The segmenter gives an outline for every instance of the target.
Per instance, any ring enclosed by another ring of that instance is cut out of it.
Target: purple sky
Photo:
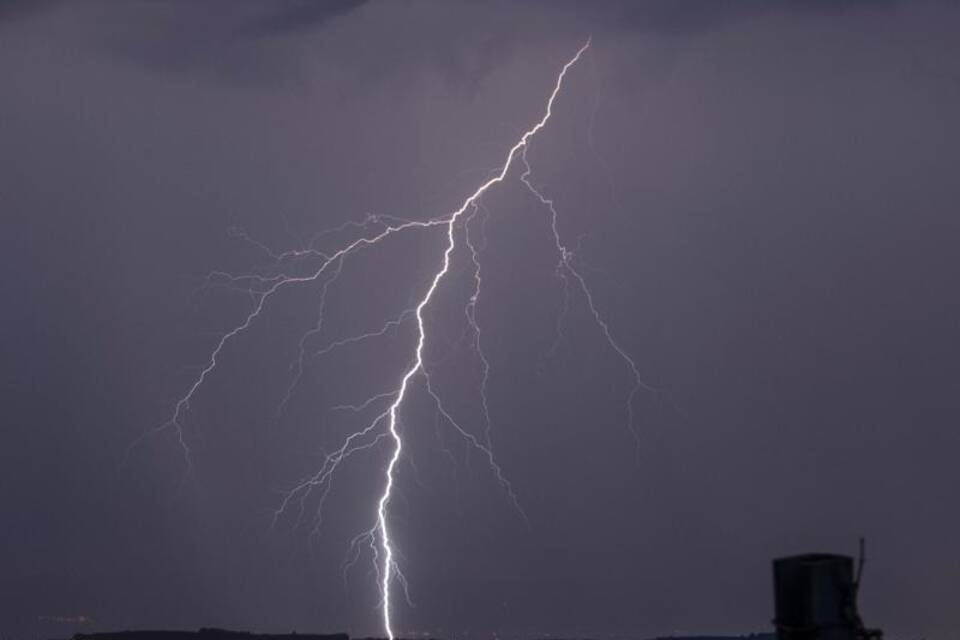
[[[857,536],[867,536],[869,557],[861,600],[865,620],[896,638],[954,639],[959,582],[960,298],[960,179],[960,8],[949,2],[452,2],[90,0],[73,2],[0,0],[0,207],[4,231],[0,387],[6,417],[0,438],[0,639],[56,638],[91,629],[223,627],[380,634],[375,578],[365,557],[343,581],[340,568],[352,536],[369,526],[389,449],[386,443],[348,461],[332,486],[318,538],[286,517],[271,531],[271,516],[288,490],[359,422],[333,408],[397,386],[415,346],[413,325],[309,361],[297,390],[278,418],[300,337],[316,319],[319,285],[290,288],[225,351],[184,415],[184,433],[194,455],[191,474],[170,428],[123,455],[138,436],[167,420],[222,335],[250,312],[249,295],[202,285],[210,271],[248,272],[270,268],[265,254],[236,236],[237,229],[277,251],[301,247],[316,233],[372,213],[424,220],[451,212],[501,165],[508,149],[540,117],[559,68],[591,34],[593,45],[568,77],[549,123],[528,150],[536,184],[557,203],[560,230],[612,331],[655,392],[636,397],[636,448],[623,407],[633,380],[574,289],[555,345],[564,298],[547,213],[523,186],[517,169],[484,197],[483,287],[476,311],[491,368],[488,395],[495,453],[530,521],[525,525],[482,459],[449,429],[420,385],[402,407],[405,444],[391,520],[414,607],[397,601],[398,631],[443,636],[615,635],[636,638],[675,633],[739,633],[772,628],[771,557],[807,551],[855,552]],[[322,342],[372,330],[418,300],[441,261],[442,231],[409,234],[351,257],[328,292]],[[428,362],[438,391],[471,432],[483,432],[477,357],[463,338],[472,271],[462,251],[428,311]]]

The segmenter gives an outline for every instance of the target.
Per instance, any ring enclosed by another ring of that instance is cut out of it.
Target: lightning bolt
[[[449,271],[452,254],[456,247],[455,225],[465,212],[478,202],[484,193],[506,178],[515,159],[520,153],[524,154],[530,139],[545,127],[551,116],[554,102],[561,89],[566,73],[580,58],[590,45],[589,39],[562,68],[547,103],[545,113],[539,122],[525,132],[509,151],[500,172],[479,187],[447,220],[447,243],[441,268],[435,274],[427,291],[416,307],[415,314],[419,331],[414,363],[403,377],[396,398],[390,406],[388,430],[394,442],[393,453],[387,466],[384,490],[378,502],[377,514],[378,530],[384,555],[381,585],[384,630],[390,640],[394,640],[390,591],[395,566],[387,513],[394,485],[394,471],[402,453],[403,441],[397,429],[397,414],[406,395],[411,379],[423,369],[423,351],[426,340],[426,331],[423,318],[423,310],[430,303],[440,282]],[[438,398],[429,386],[429,377],[427,377],[428,390],[437,401],[441,411],[448,416]],[[480,278],[476,275],[477,288],[470,304],[475,304]],[[489,453],[490,449],[473,440],[474,444]],[[477,253],[470,244],[474,258]],[[471,323],[475,324],[471,310]],[[495,465],[490,454],[490,462]],[[466,433],[458,427],[458,431]]]
[[[626,403],[628,425],[633,432],[633,403],[640,390],[656,391],[642,381],[637,364],[615,338],[576,262],[576,254],[561,239],[556,206],[532,181],[532,169],[527,157],[530,142],[548,123],[568,72],[591,46],[589,38],[560,69],[540,120],[527,130],[508,150],[502,165],[451,213],[427,220],[411,220],[373,214],[358,222],[350,222],[315,236],[304,248],[278,252],[235,229],[230,232],[270,258],[271,271],[237,275],[217,271],[208,277],[207,285],[242,291],[251,297],[252,307],[241,322],[219,336],[204,365],[175,405],[170,419],[143,434],[131,447],[154,434],[172,429],[183,452],[187,474],[192,469],[193,457],[183,420],[204,382],[214,373],[224,349],[258,319],[271,299],[281,290],[299,284],[320,284],[315,324],[299,339],[297,358],[291,363],[292,379],[277,410],[280,416],[298,388],[309,359],[383,336],[406,322],[416,322],[417,338],[411,361],[396,386],[357,402],[333,407],[360,416],[375,414],[344,439],[337,448],[325,454],[318,469],[285,492],[272,518],[275,526],[291,509],[296,511],[294,527],[300,526],[311,496],[316,504],[313,533],[318,532],[323,520],[323,506],[339,468],[353,456],[389,443],[389,456],[383,474],[383,482],[371,527],[354,537],[342,568],[345,575],[367,547],[373,559],[384,631],[389,640],[395,639],[393,588],[398,585],[409,602],[408,583],[401,570],[391,532],[390,510],[395,494],[397,468],[405,452],[399,414],[416,380],[435,403],[438,415],[474,450],[480,453],[520,516],[527,520],[517,496],[493,454],[491,420],[487,393],[492,365],[483,350],[482,331],[476,315],[482,286],[481,253],[485,243],[484,226],[488,215],[482,203],[483,196],[496,185],[505,181],[516,163],[522,166],[520,181],[550,215],[550,225],[558,257],[556,272],[564,286],[564,305],[557,322],[559,342],[572,284],[582,293],[593,318],[607,342],[630,371],[634,383]],[[405,233],[440,230],[446,238],[441,262],[420,299],[376,329],[330,341],[317,349],[310,346],[324,331],[324,314],[328,290],[339,278],[345,262],[358,253]],[[449,271],[461,237],[472,266],[473,287],[464,309],[471,345],[481,363],[480,397],[483,421],[483,437],[472,434],[447,410],[433,384],[423,355],[429,336],[423,315]],[[324,241],[347,233],[357,237],[333,250],[324,248]]]
[[[527,146],[521,150],[520,157],[524,170],[520,177],[521,181],[532,195],[549,211],[552,234],[559,258],[556,270],[564,285],[564,304],[558,323],[558,332],[562,323],[562,318],[569,304],[569,287],[570,277],[574,280],[583,294],[588,308],[607,343],[628,368],[633,378],[633,386],[626,401],[627,425],[639,447],[639,437],[634,427],[634,402],[637,394],[642,390],[658,394],[658,390],[645,383],[634,360],[615,338],[607,322],[596,306],[593,294],[581,272],[577,268],[574,261],[575,253],[562,241],[558,226],[558,214],[555,203],[534,186],[531,181],[532,169],[527,158]]]

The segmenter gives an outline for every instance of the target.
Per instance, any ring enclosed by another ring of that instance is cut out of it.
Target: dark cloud
[[[267,15],[249,20],[238,29],[239,33],[255,36],[282,35],[318,28],[334,18],[349,13],[364,4],[369,0],[332,0],[325,2],[316,2],[309,0],[290,0],[286,5],[273,6]]]
[[[592,18],[609,26],[618,26],[624,29],[652,33],[680,35],[689,35],[707,32],[750,17],[785,11],[813,11],[837,13],[861,9],[876,10],[893,6],[896,0],[691,0],[680,2],[665,0],[649,0],[644,2],[615,1],[587,2],[574,1],[566,3],[570,10]]]
[[[57,5],[61,0],[0,0],[0,21],[15,20],[21,19],[37,13],[45,11]]]
[[[60,0],[40,0],[34,1],[7,0],[0,5],[0,20],[11,22],[33,19],[39,21],[45,16],[56,17],[61,27],[67,32],[71,23],[75,27],[67,41],[58,43],[62,48],[79,47],[87,51],[105,51],[122,62],[130,62],[157,72],[196,72],[220,77],[226,81],[245,84],[283,82],[295,74],[304,54],[284,41],[289,36],[312,33],[365,4],[367,0],[335,0],[324,2],[301,0],[278,0],[274,3],[255,0],[132,0],[125,2],[110,0],[90,0],[79,3],[67,3]]]
[[[331,0],[320,2],[308,0],[278,0],[268,3],[257,0],[203,0],[199,2],[188,0],[135,0],[125,4],[149,11],[150,5],[161,6],[183,13],[186,23],[196,21],[202,23],[213,17],[223,24],[229,24],[237,18],[237,10],[242,17],[240,30],[251,35],[279,34],[313,28],[322,25],[334,17],[347,13],[369,0]],[[0,20],[21,18],[51,10],[65,4],[64,0],[0,0]],[[86,0],[87,6],[105,5],[113,9],[117,8],[117,0]]]
[[[329,25],[330,21],[350,13],[365,4],[365,0],[335,0],[331,2],[308,2],[301,0],[282,0],[273,4],[252,0],[192,2],[181,0],[143,0],[120,7],[107,3],[98,8],[107,27],[94,26],[95,37],[113,54],[157,71],[200,71],[220,76],[232,82],[279,82],[296,73],[302,53],[290,47],[284,38],[294,35],[310,33]]]
[[[0,19],[25,17],[58,7],[71,11],[73,18],[86,25],[85,46],[103,47],[119,58],[159,72],[198,72],[239,83],[274,83],[303,77],[304,70],[319,58],[374,76],[405,65],[428,65],[452,81],[472,85],[521,47],[559,38],[582,38],[591,32],[689,37],[701,35],[749,18],[786,12],[847,13],[858,10],[879,10],[895,6],[895,0],[693,0],[686,2],[651,0],[645,2],[568,0],[557,2],[520,4],[503,0],[482,3],[436,2],[376,3],[379,16],[390,14],[388,21],[359,19],[347,24],[344,30],[350,37],[324,39],[320,32],[337,18],[348,19],[366,4],[369,0],[279,0],[270,3],[259,0],[132,0],[121,3],[110,0],[68,4],[55,0],[26,1],[10,0],[0,6]]]

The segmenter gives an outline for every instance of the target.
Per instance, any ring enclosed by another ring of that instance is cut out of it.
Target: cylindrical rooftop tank
[[[775,623],[779,640],[853,640],[858,636],[859,622],[856,607],[856,591],[853,559],[847,556],[830,554],[806,554],[773,560],[775,596]]]

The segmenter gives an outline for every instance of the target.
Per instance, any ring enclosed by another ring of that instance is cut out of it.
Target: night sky
[[[376,213],[423,221],[450,213],[502,166],[508,149],[540,118],[560,68],[591,35],[593,44],[568,74],[548,125],[529,143],[532,182],[557,204],[559,228],[611,331],[651,389],[635,396],[633,438],[625,407],[634,378],[594,321],[581,291],[572,287],[566,312],[548,211],[523,187],[518,165],[482,198],[482,289],[475,309],[491,371],[487,386],[493,450],[527,517],[525,522],[480,454],[449,428],[419,380],[400,410],[404,443],[389,520],[413,604],[395,598],[397,632],[445,637],[618,636],[767,631],[773,614],[770,559],[811,550],[854,554],[859,535],[869,542],[861,604],[865,620],[896,638],[956,639],[960,585],[960,294],[960,40],[960,5],[935,1],[376,2],[267,0],[0,0],[0,310],[0,639],[62,638],[80,630],[217,627],[382,634],[372,562],[365,554],[343,578],[351,538],[371,525],[391,448],[386,440],[346,461],[326,498],[322,526],[314,530],[314,499],[298,527],[295,511],[271,521],[285,494],[363,421],[336,408],[395,388],[412,358],[417,326],[408,322],[372,340],[307,359],[299,384],[280,412],[301,335],[315,324],[322,281],[285,289],[223,353],[181,418],[192,468],[169,427],[137,440],[167,422],[222,336],[247,315],[256,300],[211,272],[276,274],[268,252],[305,248],[318,232]],[[444,231],[408,233],[350,256],[327,291],[323,328],[310,347],[375,330],[422,297],[442,259]],[[425,358],[435,390],[465,429],[482,436],[481,369],[464,313],[473,273],[462,245],[426,314]],[[326,251],[364,232],[349,226],[315,240]]]

